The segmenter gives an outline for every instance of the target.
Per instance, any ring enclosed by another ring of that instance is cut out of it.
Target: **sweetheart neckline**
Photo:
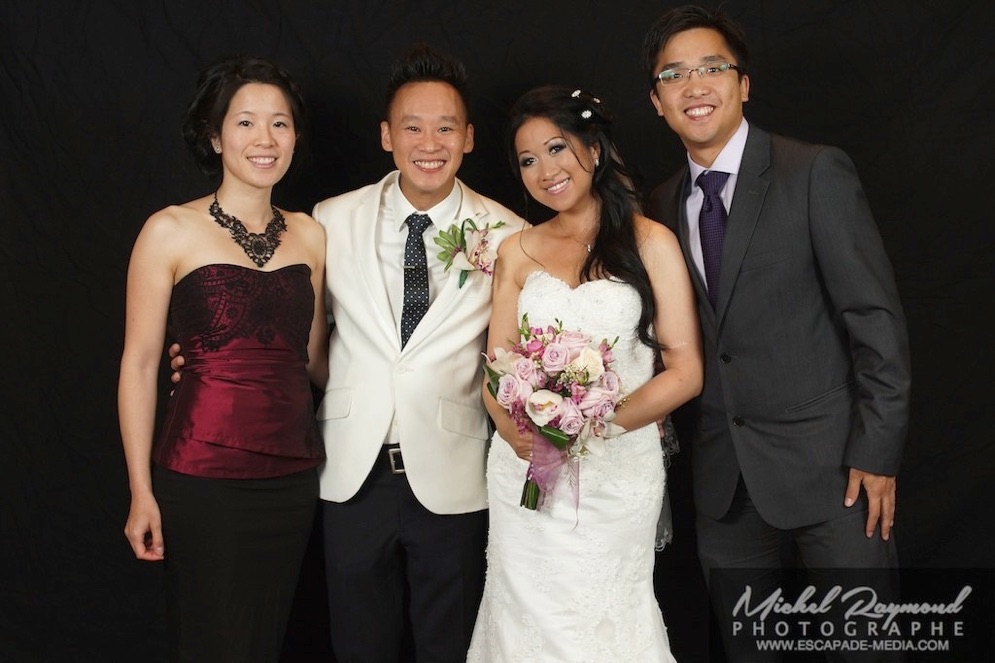
[[[542,274],[547,276],[555,282],[560,284],[566,288],[569,292],[576,292],[585,286],[598,283],[603,283],[624,284],[624,282],[616,279],[598,279],[582,282],[576,286],[572,286],[562,278],[558,277],[547,271],[542,269],[538,269],[529,273],[525,280],[522,291],[533,276]]]

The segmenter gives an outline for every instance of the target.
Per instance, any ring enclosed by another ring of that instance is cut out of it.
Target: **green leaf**
[[[490,366],[485,363],[483,369],[488,379],[487,386],[488,390],[492,396],[496,398],[498,386],[501,374],[493,370]]]
[[[523,314],[521,324],[518,330],[519,334],[522,339],[526,339],[530,337],[530,326],[528,320],[528,313]]]
[[[562,451],[566,450],[571,438],[567,434],[560,430],[550,426],[543,426],[539,428],[539,432],[557,448]]]

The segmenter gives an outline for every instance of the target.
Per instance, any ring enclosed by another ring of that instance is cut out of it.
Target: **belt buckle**
[[[405,474],[405,470],[400,448],[391,448],[387,450],[388,452],[388,457],[392,474]]]

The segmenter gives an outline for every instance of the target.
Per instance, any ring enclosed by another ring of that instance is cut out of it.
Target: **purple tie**
[[[714,310],[718,296],[722,246],[727,220],[727,213],[719,193],[729,177],[729,173],[714,171],[700,173],[695,183],[703,190],[704,198],[699,217],[699,228],[708,298]]]

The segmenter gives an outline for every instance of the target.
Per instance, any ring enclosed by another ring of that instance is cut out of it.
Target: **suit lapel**
[[[722,321],[735,287],[744,258],[751,241],[770,182],[766,173],[770,164],[770,138],[768,134],[751,126],[749,132],[737,180],[735,193],[729,215],[722,250],[720,281],[721,286],[716,311],[718,324]]]
[[[401,353],[407,353],[426,339],[431,338],[435,329],[449,317],[449,313],[471,287],[472,274],[462,288],[459,287],[460,270],[452,268],[446,274],[446,278],[439,291],[424,316],[419,322]],[[480,219],[487,217],[487,211],[473,192],[457,180],[456,186],[461,187],[462,199],[455,223],[460,223],[467,218],[472,218],[480,225]],[[437,251],[430,251],[427,257],[429,261],[437,259]],[[438,227],[432,232],[436,234],[444,229],[448,229],[448,225]]]
[[[358,274],[364,283],[357,290],[368,294],[374,309],[374,317],[379,329],[390,338],[394,339],[394,343],[399,349],[400,343],[393,314],[390,304],[377,253],[378,242],[380,201],[384,188],[382,182],[377,195],[367,197],[353,212],[353,217],[349,222],[354,224],[355,231],[352,236],[353,240],[353,255],[362,257],[358,261]]]

